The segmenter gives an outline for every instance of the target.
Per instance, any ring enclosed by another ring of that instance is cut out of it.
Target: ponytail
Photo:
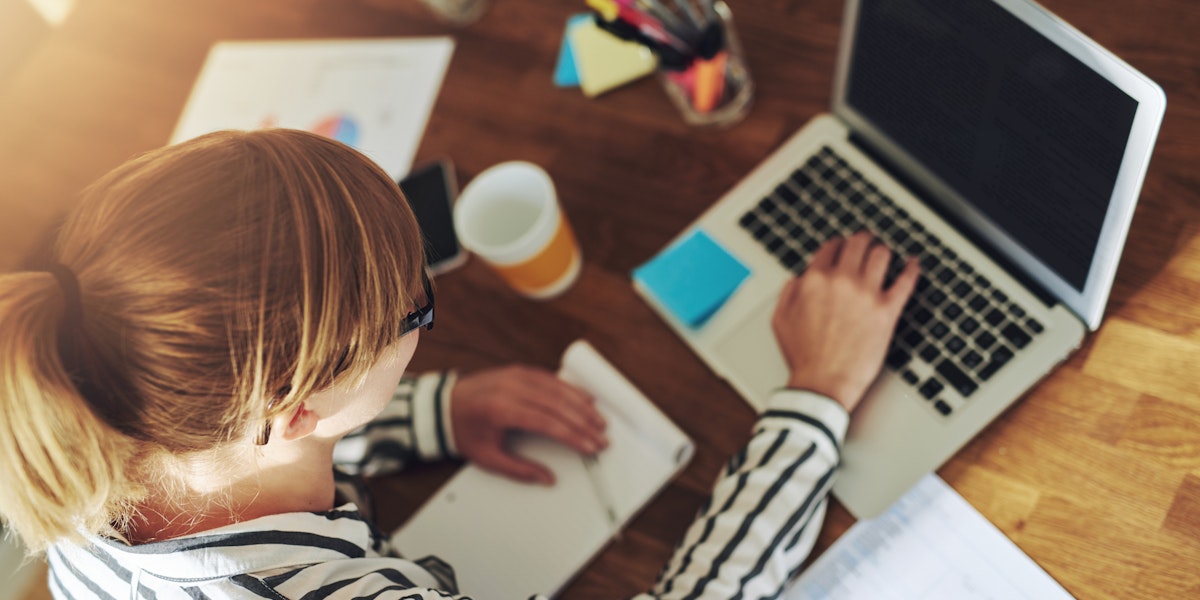
[[[61,360],[58,345],[62,326],[78,326],[62,319],[69,306],[67,294],[50,273],[20,273],[0,276],[0,482],[0,513],[34,553],[61,539],[78,540],[82,532],[110,532],[112,523],[128,513],[128,508],[140,498],[140,491],[127,474],[136,462],[137,443],[100,420],[74,386]]]

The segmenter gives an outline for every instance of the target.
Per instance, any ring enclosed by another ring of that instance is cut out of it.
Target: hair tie
[[[80,323],[82,318],[82,299],[80,286],[77,277],[69,268],[64,265],[56,263],[50,266],[48,270],[55,278],[64,295],[65,303],[64,323],[77,327]]]

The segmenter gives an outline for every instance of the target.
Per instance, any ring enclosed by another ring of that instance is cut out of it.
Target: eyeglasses
[[[424,290],[426,299],[425,304],[409,314],[401,321],[400,334],[402,336],[410,332],[423,327],[427,330],[432,330],[434,321],[434,296],[428,276],[423,273],[422,277]]]
[[[407,314],[401,322],[399,335],[403,336],[422,327],[429,331],[433,328],[434,320],[434,296],[428,274],[422,273],[422,281],[426,300],[424,305]],[[271,422],[267,419],[263,429],[255,439],[255,445],[262,446],[267,444],[271,431]],[[346,359],[345,353],[338,362],[339,366],[335,370],[340,371]],[[267,407],[268,412],[275,403],[275,399],[271,399]],[[286,395],[287,387],[281,395]]]

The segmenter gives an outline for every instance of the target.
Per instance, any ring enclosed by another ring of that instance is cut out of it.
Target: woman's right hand
[[[849,237],[830,240],[814,254],[806,271],[786,285],[781,293],[772,321],[773,330],[790,371],[788,387],[812,391],[835,399],[849,411],[859,403],[879,371],[898,318],[918,279],[919,267],[912,258],[889,289],[882,289],[891,256],[890,249],[875,243],[872,234],[861,232]]]

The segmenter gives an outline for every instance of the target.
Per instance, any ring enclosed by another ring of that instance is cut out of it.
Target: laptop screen
[[[845,92],[845,103],[1073,288],[1084,291],[1138,107],[1135,99],[991,0],[860,0]]]

